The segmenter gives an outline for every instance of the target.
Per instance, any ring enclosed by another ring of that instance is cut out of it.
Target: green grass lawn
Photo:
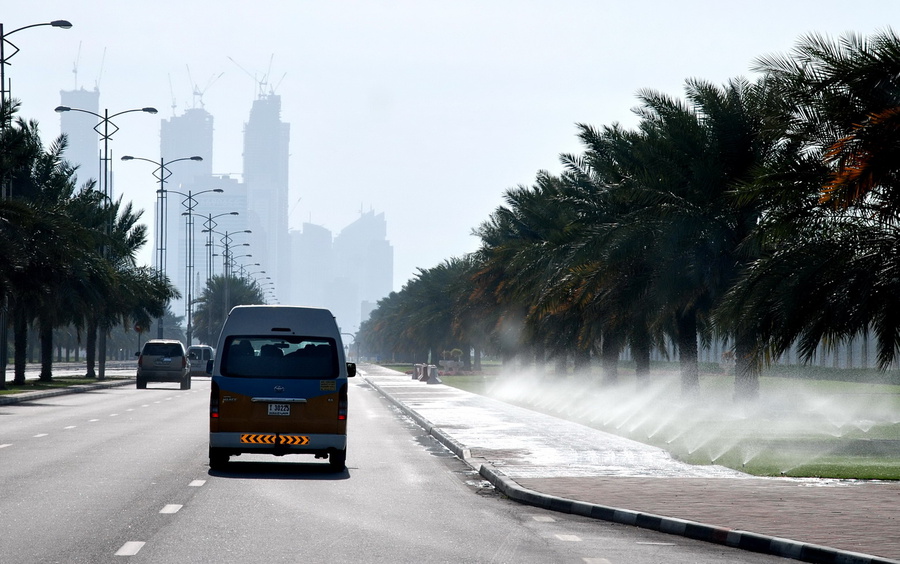
[[[900,385],[895,384],[898,375],[858,370],[849,375],[831,374],[832,369],[805,368],[802,377],[788,377],[791,372],[781,369],[764,374],[760,380],[760,401],[747,405],[733,403],[733,378],[713,366],[702,373],[700,393],[692,400],[682,399],[676,364],[655,364],[649,385],[638,391],[633,373],[620,368],[618,386],[603,386],[598,372],[586,377],[536,375],[518,371],[505,374],[500,366],[488,366],[477,375],[441,376],[445,384],[577,422],[664,449],[680,460],[694,464],[718,464],[756,475],[856,479],[900,480]],[[413,368],[409,364],[389,367],[404,372]],[[845,380],[826,379],[838,376]]]
[[[0,395],[8,395],[26,392],[57,389],[76,385],[97,383],[98,379],[69,377],[58,377],[49,382],[42,382],[36,379],[29,379],[23,384],[19,385],[15,385],[10,382],[6,382],[6,389],[0,391]]]

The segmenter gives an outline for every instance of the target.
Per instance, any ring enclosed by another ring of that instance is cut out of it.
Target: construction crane
[[[205,107],[203,100],[203,96],[208,89],[225,73],[221,72],[217,75],[213,75],[207,82],[205,86],[201,89],[198,84],[194,82],[189,66],[186,65],[188,76],[192,86],[193,102],[192,108],[196,108],[199,101],[200,109]]]
[[[244,72],[246,74],[253,79],[257,86],[257,96],[260,98],[267,94],[266,88],[269,84],[268,80],[271,72],[272,62],[274,58],[274,54],[271,54],[268,69],[261,79],[254,74],[252,74],[239,64],[232,57],[228,56],[228,59]],[[269,87],[268,95],[274,95],[275,91],[286,75],[286,72],[274,87]]]

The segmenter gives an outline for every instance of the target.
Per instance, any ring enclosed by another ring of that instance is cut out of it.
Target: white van
[[[207,376],[206,368],[209,361],[214,359],[215,355],[215,350],[211,347],[207,345],[192,345],[188,347],[188,358],[190,362],[190,372],[191,376]]]
[[[238,306],[232,309],[221,331],[211,372],[209,462],[212,469],[222,468],[231,456],[246,453],[264,453],[278,455],[305,453],[328,459],[333,471],[345,469],[347,444],[348,378],[356,374],[356,364],[346,362],[339,329],[331,312],[320,307],[261,306]]]

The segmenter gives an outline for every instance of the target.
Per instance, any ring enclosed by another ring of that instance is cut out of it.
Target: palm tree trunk
[[[631,351],[635,364],[635,370],[636,382],[640,390],[649,381],[650,377],[650,359],[651,347],[649,334],[645,326],[633,328],[630,343]]]
[[[13,312],[14,353],[14,384],[21,385],[25,384],[25,370],[27,362],[27,338],[28,334],[27,317],[22,307],[16,306]]]
[[[98,331],[97,347],[98,353],[98,371],[97,375],[99,380],[105,379],[105,371],[107,346],[106,345],[108,329],[104,328],[100,328]]]
[[[738,337],[735,341],[735,381],[734,400],[738,402],[746,402],[758,400],[759,395],[759,364],[756,360],[753,353],[754,348],[754,344],[751,339]]]
[[[619,345],[619,339],[607,333],[603,335],[601,350],[601,367],[603,383],[607,385],[614,385],[618,383],[618,365],[620,348]]]
[[[52,324],[43,319],[40,322],[39,336],[40,344],[41,369],[40,373],[39,380],[43,382],[48,382],[52,381],[53,343],[53,329]]]
[[[87,366],[86,378],[96,378],[95,367],[96,351],[96,347],[98,328],[98,324],[96,319],[94,316],[90,316],[87,323],[85,342],[86,353],[85,357]]]
[[[676,316],[677,341],[681,373],[681,382],[682,394],[686,396],[695,395],[699,390],[699,374],[697,340],[697,325],[696,312],[693,308]]]
[[[577,348],[573,351],[574,365],[573,370],[575,374],[585,373],[589,370],[591,357],[590,353],[590,349],[585,349]]]

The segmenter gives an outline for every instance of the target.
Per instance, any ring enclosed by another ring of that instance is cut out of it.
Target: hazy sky
[[[470,234],[500,203],[505,189],[532,183],[538,170],[560,171],[558,154],[579,151],[575,123],[634,125],[635,92],[646,87],[680,97],[685,78],[696,77],[719,83],[749,73],[753,61],[760,55],[789,52],[801,36],[814,31],[837,37],[849,31],[867,35],[900,24],[900,3],[892,0],[725,2],[721,1],[497,0],[460,1],[192,0],[173,1],[45,0],[29,2],[7,0],[0,16],[7,31],[34,23],[67,18],[74,26],[69,30],[41,27],[24,30],[8,38],[21,49],[7,68],[13,96],[23,101],[21,116],[39,121],[46,142],[59,134],[59,90],[100,86],[100,112],[154,106],[161,112],[156,116],[133,112],[114,120],[121,129],[111,140],[116,192],[145,210],[144,222],[152,228],[156,185],[148,166],[121,163],[117,157],[127,154],[159,160],[159,122],[202,102],[192,95],[195,85],[203,91],[202,104],[215,118],[214,173],[241,173],[242,131],[260,87],[282,96],[282,119],[291,124],[290,226],[298,230],[306,220],[338,232],[365,211],[384,212],[395,257],[394,289],[399,289],[416,271],[477,249],[478,240]],[[141,261],[151,262],[152,234]],[[168,160],[189,155],[162,155]]]

